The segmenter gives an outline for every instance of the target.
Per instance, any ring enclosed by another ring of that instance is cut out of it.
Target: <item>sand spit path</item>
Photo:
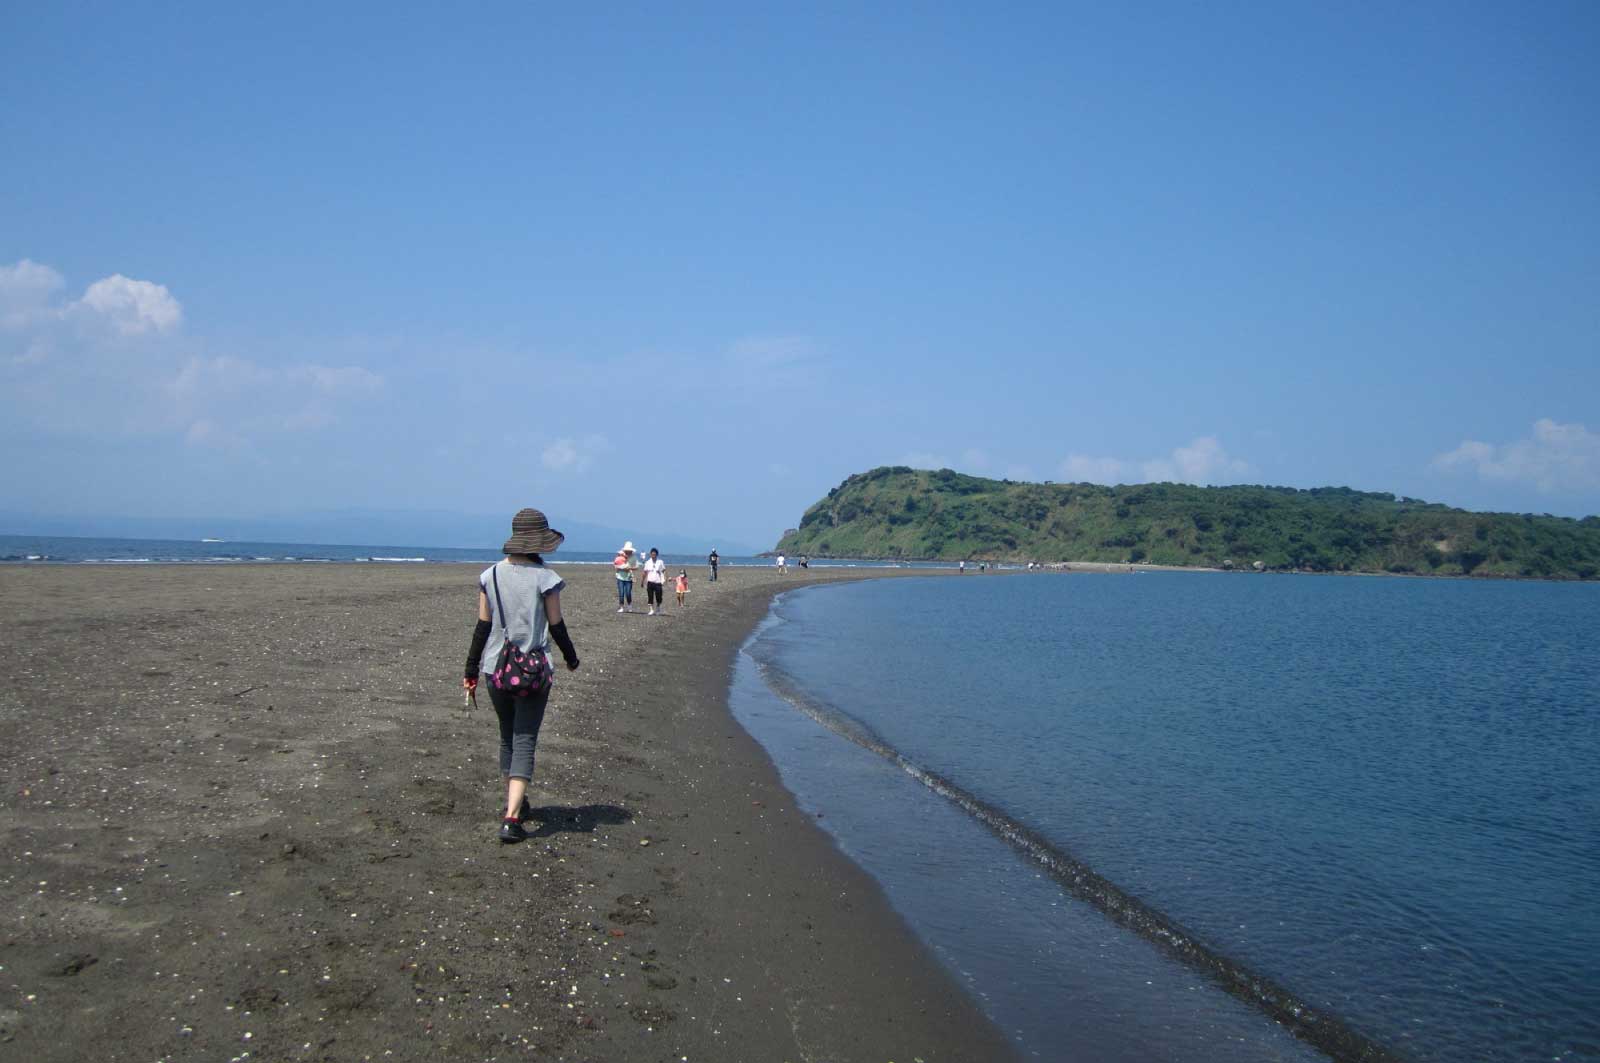
[[[863,574],[823,569],[802,575],[727,568],[716,585],[696,577],[683,615],[616,615],[608,570],[552,562],[570,582],[563,601],[584,669],[558,678],[532,795],[540,815],[532,841],[503,847],[494,838],[499,797],[492,709],[462,712],[458,679],[472,620],[476,565],[0,567],[0,1058],[11,1060],[256,1060],[933,1061],[1010,1059],[1010,1047],[906,929],[875,888],[792,803],[762,751],[730,718],[725,701],[732,657],[778,587]]]

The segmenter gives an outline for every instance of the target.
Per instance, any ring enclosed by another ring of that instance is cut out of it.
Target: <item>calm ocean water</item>
[[[388,563],[493,562],[502,556],[494,546],[478,549],[383,545],[344,545],[208,540],[178,540],[0,535],[0,563],[31,564],[185,564],[362,562]],[[610,564],[613,553],[562,550],[551,555],[551,564]],[[719,564],[730,567],[772,566],[772,559],[723,555]],[[704,568],[705,555],[662,554],[669,565]],[[819,561],[817,567],[880,567],[880,563],[865,561]],[[948,564],[919,564],[905,567],[951,568]]]
[[[1135,576],[1043,575],[873,582],[789,592],[742,654],[734,685],[735,713],[769,750],[804,808],[823,817],[844,850],[876,875],[899,910],[1025,1047],[1042,1059],[1233,1060],[1318,1058],[1260,1006],[1266,996],[1352,1052],[1373,1044],[1404,1060],[1600,1060],[1600,586],[1566,584],[1146,573]],[[1198,942],[1198,956],[1162,947],[1174,939]]]

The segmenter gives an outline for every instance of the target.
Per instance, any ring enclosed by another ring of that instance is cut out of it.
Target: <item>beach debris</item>
[[[98,962],[98,957],[88,953],[76,953],[68,956],[60,967],[53,970],[49,973],[57,976],[66,977],[76,976],[84,970]]]
[[[638,924],[653,925],[656,920],[649,906],[651,898],[637,896],[630,894],[622,894],[616,898],[617,909],[610,912],[607,917],[613,922],[625,925],[634,925]]]
[[[628,1014],[636,1021],[651,1027],[675,1020],[676,1014],[659,1003],[653,1002],[647,1002],[631,1007]]]

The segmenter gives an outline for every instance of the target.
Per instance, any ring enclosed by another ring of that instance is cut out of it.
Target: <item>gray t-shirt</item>
[[[521,564],[504,560],[480,573],[479,584],[487,598],[492,620],[492,628],[480,659],[480,672],[486,676],[492,671],[506,637],[500,606],[496,600],[494,576],[498,576],[499,596],[504,608],[504,624],[509,626],[511,640],[525,652],[537,647],[549,654],[549,625],[544,606],[544,594],[564,588],[564,582],[557,573],[542,564]]]

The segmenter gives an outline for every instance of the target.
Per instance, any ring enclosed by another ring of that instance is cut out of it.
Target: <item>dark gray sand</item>
[[[563,601],[584,668],[558,677],[531,795],[541,813],[533,840],[503,847],[494,838],[501,801],[492,708],[463,713],[458,681],[474,614],[475,566],[0,567],[0,1060],[296,1060],[893,1061],[1006,1060],[1013,1051],[887,905],[879,891],[792,803],[764,754],[732,720],[726,702],[730,662],[777,587],[864,575],[826,570],[794,575],[726,568],[716,585],[693,573],[688,609],[659,618],[616,615],[609,570],[559,564],[570,585]]]

